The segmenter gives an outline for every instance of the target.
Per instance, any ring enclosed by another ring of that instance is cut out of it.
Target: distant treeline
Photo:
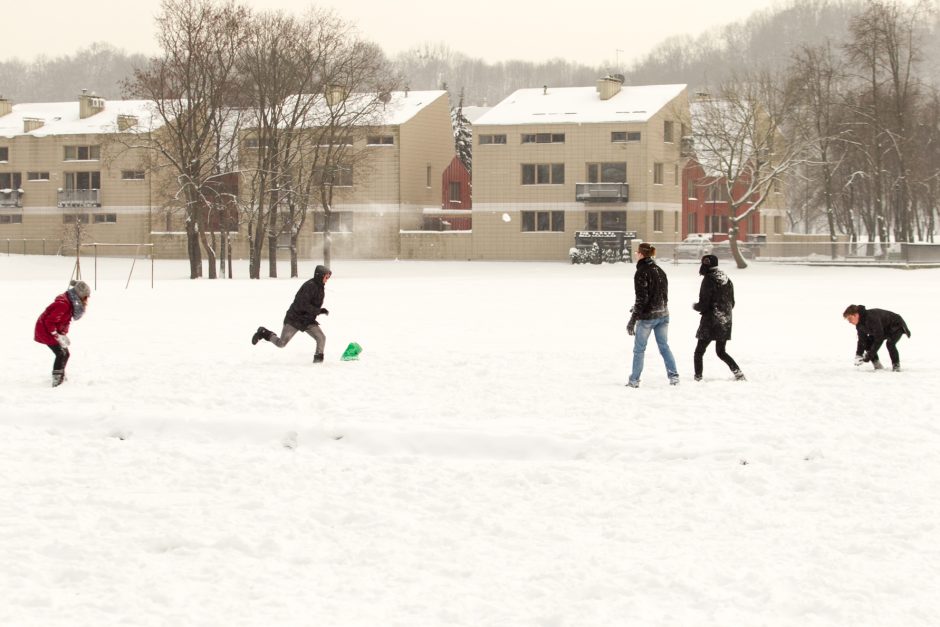
[[[756,13],[747,19],[692,36],[673,37],[654,47],[629,67],[616,67],[613,63],[594,67],[560,58],[537,62],[513,60],[489,63],[450,49],[445,42],[424,44],[395,56],[392,60],[401,73],[404,84],[413,89],[448,89],[455,103],[462,91],[465,105],[494,105],[516,89],[537,86],[589,86],[601,76],[612,73],[624,74],[628,84],[688,83],[693,89],[707,88],[735,73],[757,67],[770,68],[788,65],[793,51],[805,45],[816,45],[827,39],[840,40],[845,38],[848,23],[867,3],[863,0],[795,0],[786,5]],[[132,68],[147,64],[146,55],[127,53],[106,43],[95,43],[73,54],[53,58],[39,57],[28,61],[19,59],[0,61],[0,95],[17,102],[57,101],[73,99],[84,88],[111,99],[122,98],[121,83],[132,75]],[[925,66],[940,67],[940,44],[933,42],[924,51]]]

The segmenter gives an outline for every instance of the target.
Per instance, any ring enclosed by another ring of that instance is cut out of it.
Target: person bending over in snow
[[[696,335],[698,342],[694,352],[694,381],[701,381],[703,370],[703,356],[712,340],[716,342],[716,355],[729,366],[736,380],[746,380],[744,375],[734,360],[725,350],[726,342],[731,339],[732,325],[732,310],[735,304],[733,283],[723,271],[718,269],[718,258],[714,255],[706,255],[702,257],[699,272],[702,277],[698,302],[693,304],[693,308],[702,315]]]
[[[325,336],[316,319],[318,315],[328,315],[329,311],[322,306],[325,296],[325,286],[332,274],[329,268],[319,264],[315,270],[314,277],[303,284],[296,294],[293,302],[287,311],[280,336],[262,326],[258,328],[250,340],[254,346],[262,339],[269,341],[279,348],[286,346],[298,331],[304,331],[316,340],[316,352],[313,359],[313,363],[321,363],[324,359]]]
[[[900,364],[899,355],[896,345],[903,335],[911,336],[911,332],[901,316],[891,311],[880,309],[868,309],[862,305],[850,305],[844,310],[843,317],[856,328],[858,338],[855,359],[856,367],[866,362],[871,362],[874,368],[878,370],[883,368],[879,360],[878,353],[882,343],[886,343],[888,352],[892,362],[892,371],[900,372]]]
[[[69,330],[71,320],[77,320],[82,317],[86,309],[91,290],[87,283],[83,281],[71,281],[70,286],[65,292],[57,296],[51,304],[47,306],[36,322],[34,334],[34,340],[39,343],[47,345],[55,356],[52,373],[52,387],[56,387],[65,381],[65,368],[70,356],[70,340],[67,334]]]

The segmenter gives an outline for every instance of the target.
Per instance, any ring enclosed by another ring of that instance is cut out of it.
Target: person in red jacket
[[[68,332],[71,320],[77,320],[81,318],[86,309],[91,290],[87,283],[83,281],[71,281],[67,291],[57,296],[53,302],[45,309],[36,322],[34,337],[35,341],[48,346],[55,356],[52,374],[52,386],[56,387],[65,381],[65,367],[70,357]]]

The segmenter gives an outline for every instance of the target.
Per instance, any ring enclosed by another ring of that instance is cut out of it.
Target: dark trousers
[[[893,366],[900,366],[899,353],[897,349],[897,343],[904,334],[903,333],[899,333],[886,338],[885,345]],[[878,357],[877,352],[872,352],[872,358],[874,361],[878,361]]]
[[[63,372],[70,357],[70,353],[68,349],[64,348],[57,344],[53,345],[47,345],[50,349],[55,354],[55,358],[53,368],[53,372],[59,371],[63,371]]]
[[[703,371],[703,357],[711,340],[707,340],[699,339],[694,352],[694,375],[700,377]],[[729,366],[733,373],[740,369],[734,360],[725,350],[727,340],[715,340],[716,350],[716,355]]]

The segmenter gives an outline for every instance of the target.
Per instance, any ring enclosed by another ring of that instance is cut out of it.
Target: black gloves
[[[692,307],[695,311],[700,312],[701,312],[701,305],[697,302],[695,303],[693,303]]]
[[[329,313],[328,309],[324,308],[321,308],[319,314],[322,315],[329,315]]]
[[[635,334],[636,318],[632,317],[628,323],[626,328],[629,335],[634,336]]]

